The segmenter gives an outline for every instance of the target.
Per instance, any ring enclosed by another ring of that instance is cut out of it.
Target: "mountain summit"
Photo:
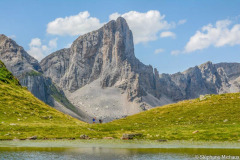
[[[156,77],[151,66],[147,66],[143,64],[135,57],[133,39],[132,33],[128,26],[126,21],[120,16],[116,21],[112,20],[99,29],[81,36],[74,41],[71,47],[72,48],[59,50],[43,59],[40,64],[46,77],[50,77],[59,87],[64,89],[67,97],[75,106],[83,109],[92,116],[100,117],[107,120],[118,118],[139,112],[145,109],[161,104],[157,92],[158,82],[157,83],[158,75]]]
[[[78,37],[69,48],[62,49],[53,53],[46,57],[39,63],[12,40],[3,35],[0,35],[0,58],[19,80],[22,85],[27,86],[32,93],[41,100],[65,113],[69,114],[79,119],[90,122],[92,117],[96,117],[108,121],[134,114],[153,107],[188,99],[196,98],[203,94],[214,94],[234,92],[240,92],[240,63],[224,63],[214,64],[210,62],[190,68],[182,73],[168,74],[159,74],[158,71],[149,65],[145,65],[136,58],[134,52],[133,36],[125,19],[120,16],[117,20],[113,20],[97,30]]]
[[[16,76],[18,76],[22,74],[33,70],[38,72],[42,72],[41,69],[40,65],[39,65],[37,60],[32,57],[20,46],[14,41],[6,36],[2,34],[0,34],[0,56],[2,61],[6,64],[7,68],[11,68],[11,72]]]

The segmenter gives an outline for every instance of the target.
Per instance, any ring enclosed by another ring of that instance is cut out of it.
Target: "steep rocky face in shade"
[[[61,79],[66,73],[69,66],[70,51],[69,47],[68,49],[63,49],[58,51],[51,54],[41,61],[41,65],[44,71],[44,74],[49,77],[51,77],[54,82],[58,84],[60,83]]]

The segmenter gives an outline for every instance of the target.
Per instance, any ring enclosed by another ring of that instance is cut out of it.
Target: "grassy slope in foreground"
[[[240,141],[240,93],[229,93],[227,94],[205,96],[208,97],[204,100],[200,101],[201,99],[187,100],[157,108],[118,120],[112,122],[101,126],[95,126],[92,128],[96,128],[101,127],[100,131],[108,131],[113,134],[128,132],[143,133],[146,139],[157,139],[180,140],[204,140],[227,141]],[[198,133],[193,133],[194,131],[198,131]],[[120,134],[116,135],[120,137]]]
[[[152,109],[129,117],[104,124],[97,124],[93,125],[84,123],[78,120],[64,114],[48,106],[36,98],[26,89],[20,86],[17,80],[13,77],[11,73],[7,71],[3,64],[0,61],[0,139],[26,138],[30,136],[36,135],[40,138],[69,138],[73,137],[78,138],[82,134],[86,134],[92,138],[102,138],[108,136],[119,138],[121,137],[123,133],[144,133],[142,138],[147,139],[189,140],[205,140],[228,141],[236,141],[240,139],[240,93],[234,93],[218,95],[212,95],[202,101],[198,99],[182,101],[178,103]],[[195,134],[191,132],[198,130],[199,132]]]
[[[62,113],[47,105],[32,95],[26,88],[21,86],[18,81],[6,68],[4,64],[0,60],[0,139],[4,139],[25,138],[36,135],[40,138],[49,137],[47,138],[61,137],[66,138],[77,132],[81,133],[85,128],[86,124],[80,121]]]

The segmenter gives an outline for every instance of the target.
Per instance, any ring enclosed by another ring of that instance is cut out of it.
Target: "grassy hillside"
[[[3,62],[0,61],[0,82],[7,84],[19,86],[20,85],[18,80],[7,70]]]
[[[236,141],[240,140],[240,94],[236,93],[206,96],[204,100],[196,99],[183,101],[178,103],[152,109],[129,117],[104,124],[87,124],[64,114],[48,106],[33,96],[27,89],[20,86],[18,80],[14,78],[10,72],[8,72],[3,63],[0,62],[0,139],[12,139],[16,138],[23,139],[32,136],[37,135],[39,139],[46,138],[79,138],[80,134],[85,134],[93,138],[98,138],[109,137],[120,138],[123,133],[141,133],[144,135],[140,138],[147,139],[188,140],[204,140],[227,141]],[[197,133],[192,132],[197,131]]]
[[[99,130],[103,132],[109,132],[113,134],[117,137],[126,132],[143,133],[144,138],[151,139],[185,140],[206,140],[235,141],[240,140],[240,93],[230,93],[228,94],[217,95],[213,95],[205,96],[204,100],[200,101],[200,99],[188,100],[184,101],[174,104],[167,105],[162,107],[155,108],[148,111],[144,112],[119,120],[117,120],[107,124],[101,126]],[[100,126],[94,126],[95,130]],[[192,132],[197,131],[197,134]]]
[[[26,138],[32,136],[36,135],[40,138],[46,138],[44,137],[53,138],[58,137],[67,138],[73,136],[74,133],[77,132],[81,135],[82,130],[86,130],[86,124],[76,119],[62,113],[58,111],[47,105],[33,96],[26,88],[21,86],[16,78],[9,72],[0,60],[0,139]]]

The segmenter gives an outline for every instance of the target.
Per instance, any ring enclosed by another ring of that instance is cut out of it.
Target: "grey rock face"
[[[16,76],[19,76],[24,73],[34,70],[38,72],[42,72],[41,69],[41,68],[37,60],[32,57],[20,46],[14,41],[6,36],[2,34],[0,34],[0,57],[3,62],[4,62],[8,69],[10,69],[12,73]]]
[[[69,62],[70,54],[69,55],[70,49],[63,49],[61,50],[60,50],[51,54],[45,58],[41,61],[41,65],[44,71],[44,74],[49,77],[51,77],[54,82],[59,83],[60,83],[60,80],[64,75],[66,73],[69,66]]]
[[[70,49],[66,49],[60,50],[44,58],[40,64],[46,77],[51,77],[54,82],[60,87],[68,91],[73,92],[95,80],[100,79],[100,84],[102,88],[115,86],[122,89],[127,92],[129,101],[131,101],[139,97],[146,95],[146,91],[159,97],[161,95],[156,91],[159,86],[158,77],[156,78],[152,67],[144,65],[135,57],[134,52],[133,38],[132,33],[126,22],[123,18],[119,18],[115,21],[111,21],[98,30],[92,32],[79,37],[79,38],[74,41]]]
[[[222,69],[224,73],[225,73],[228,78],[228,79],[232,80],[238,78],[240,75],[240,63],[219,63],[214,65],[217,67],[215,68]]]
[[[19,77],[21,85],[26,86],[28,89],[30,91],[39,99],[43,101],[48,104],[53,105],[53,99],[50,95],[47,90],[47,84],[51,84],[51,81],[46,79],[42,76],[41,75],[37,76],[27,75],[25,75],[20,78]]]
[[[142,63],[135,57],[133,39],[132,33],[124,19],[120,17],[115,21],[111,21],[98,30],[88,33],[77,38],[69,49],[62,49],[48,56],[41,61],[40,64],[45,76],[50,77],[56,85],[64,90],[69,100],[78,108],[86,108],[85,111],[89,113],[92,116],[99,116],[95,114],[101,113],[101,116],[106,118],[105,120],[111,120],[115,118],[120,118],[127,115],[136,113],[160,103],[158,103],[161,94],[157,91],[160,86],[158,73],[156,69],[154,73],[152,66],[147,66]],[[116,102],[116,97],[121,97],[126,95],[125,100],[134,103],[134,105],[128,104],[129,108],[123,105],[127,103],[120,103]],[[105,113],[109,113],[103,108],[106,106],[111,106],[115,109],[116,113],[113,118]],[[101,103],[90,99],[87,102],[83,97],[83,91],[85,96],[91,97],[90,91],[95,95],[94,99],[101,99]],[[102,96],[107,96],[108,92],[112,92],[112,99],[107,102],[103,100]],[[104,93],[102,95],[97,95],[92,92],[93,88],[98,92]],[[92,106],[95,106],[95,108],[99,108],[98,112],[92,112]],[[114,89],[104,90],[107,88],[119,88],[118,94]],[[86,105],[82,106],[78,101],[84,101]],[[104,104],[104,106],[96,107],[99,103]],[[119,106],[112,106],[113,103],[115,103]],[[88,84],[94,83],[94,85],[88,85]],[[148,94],[154,95],[149,97]],[[141,98],[145,96],[145,100]],[[85,107],[88,106],[89,110]],[[90,88],[83,87],[86,86]]]

